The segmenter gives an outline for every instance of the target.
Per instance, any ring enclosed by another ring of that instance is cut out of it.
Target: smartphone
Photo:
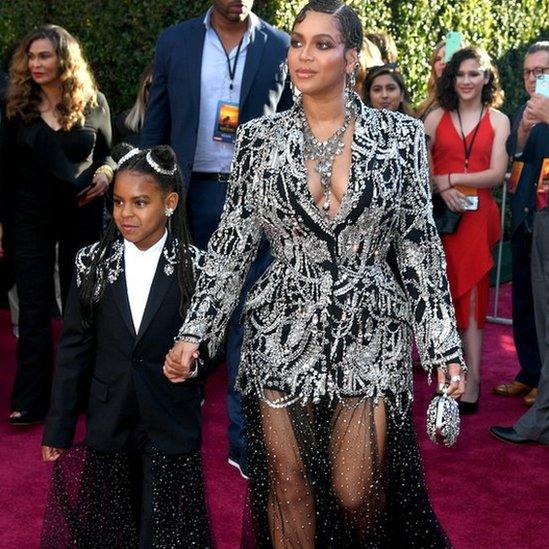
[[[464,210],[467,211],[477,211],[479,206],[479,197],[477,196],[467,196],[465,197],[465,201]]]
[[[445,40],[445,48],[444,63],[448,63],[452,57],[455,52],[462,48],[462,42],[463,42],[461,33],[457,31],[451,31],[447,33]]]
[[[549,74],[543,74],[536,78],[536,82],[535,93],[540,94],[546,97],[549,97]]]

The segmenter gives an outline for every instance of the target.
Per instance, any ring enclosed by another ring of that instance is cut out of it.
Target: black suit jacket
[[[533,216],[535,209],[535,181],[537,174],[530,163],[525,161],[523,157],[517,159],[523,161],[524,165],[516,188],[514,193],[510,195],[511,219],[511,230],[512,235],[520,225],[524,223],[527,230],[531,233],[533,226]],[[517,132],[526,104],[518,108],[513,117],[511,131],[506,143],[506,148],[508,153],[511,158],[515,156],[517,147]]]
[[[141,137],[141,146],[147,147],[168,143],[175,151],[186,182],[188,182],[194,160],[200,108],[201,74],[204,40],[206,32],[203,15],[168,28],[160,35],[156,47],[152,85]],[[287,109],[292,106],[292,95],[286,75],[281,65],[286,58],[289,41],[288,35],[260,19],[250,30],[250,43],[246,57],[239,101],[240,105],[240,124],[255,118]]]
[[[131,316],[125,280],[122,242],[118,241],[110,250],[109,264],[113,282],[106,282],[104,293],[96,309],[94,326],[88,330],[83,326],[80,309],[78,283],[93,257],[95,245],[85,248],[78,253],[77,269],[68,300],[57,358],[57,367],[53,384],[51,405],[44,431],[43,443],[53,447],[68,448],[72,443],[80,407],[79,398],[82,394],[88,394],[86,443],[101,451],[108,452],[127,448],[138,425],[145,430],[151,442],[161,451],[171,454],[183,453],[199,449],[201,440],[201,419],[202,381],[213,363],[207,360],[199,366],[199,377],[174,385],[161,373],[165,355],[172,346],[182,321],[179,310],[180,292],[176,272],[171,272],[166,258],[161,254],[139,331],[135,333]],[[201,261],[201,252],[193,248],[194,263]],[[166,246],[174,246],[168,239]],[[117,252],[120,256],[116,263]]]

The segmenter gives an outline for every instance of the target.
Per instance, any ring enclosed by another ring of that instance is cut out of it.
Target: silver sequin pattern
[[[249,293],[243,315],[245,330],[238,387],[244,394],[255,394],[265,400],[265,388],[275,388],[286,396],[270,404],[279,406],[320,401],[324,395],[341,399],[354,396],[378,397],[390,391],[397,408],[403,412],[411,401],[411,348],[414,335],[424,369],[430,371],[443,364],[458,362],[465,368],[448,289],[443,251],[432,218],[424,132],[420,122],[400,114],[370,109],[358,101],[349,184],[340,209],[333,219],[327,218],[315,204],[309,191],[303,152],[302,114],[298,103],[288,112],[254,120],[239,128],[227,199],[221,221],[209,244],[205,265],[181,333],[199,337],[213,354],[224,338],[224,329],[235,306],[248,269],[254,257],[262,234],[268,237],[275,260]],[[392,252],[396,262],[392,269],[388,257]]]

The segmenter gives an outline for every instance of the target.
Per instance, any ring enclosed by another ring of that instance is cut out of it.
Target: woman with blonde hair
[[[429,59],[430,73],[427,85],[427,96],[417,107],[417,114],[420,119],[424,120],[429,113],[430,112],[437,107],[436,94],[436,85],[437,81],[441,76],[445,66],[444,55],[445,57],[445,41],[440,41],[435,47]]]
[[[91,72],[83,57],[79,43],[63,27],[47,25],[31,31],[19,45],[12,58],[6,106],[7,119],[0,149],[2,157],[2,182],[7,188],[13,228],[15,275],[20,303],[19,338],[17,352],[17,371],[12,396],[10,424],[23,425],[42,421],[48,408],[52,370],[53,349],[50,318],[53,305],[53,274],[57,249],[63,305],[66,299],[76,253],[79,248],[98,239],[101,229],[105,195],[112,179],[114,164],[108,155],[111,143],[110,112],[104,96],[98,92]]]
[[[363,90],[364,82],[370,70],[375,67],[382,66],[384,63],[379,48],[372,42],[368,39],[364,38],[358,61],[359,65],[356,72],[356,82],[354,90],[364,101]]]
[[[121,113],[113,118],[113,144],[124,142],[137,146],[139,144],[139,140],[149,96],[149,91],[152,83],[153,65],[151,61],[140,76],[138,89],[136,99],[132,108]]]

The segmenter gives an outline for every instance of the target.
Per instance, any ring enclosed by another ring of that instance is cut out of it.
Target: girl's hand
[[[192,373],[194,361],[199,358],[198,345],[196,344],[183,341],[178,341],[166,356],[163,371],[165,376],[173,383],[178,383],[186,381]]]
[[[451,211],[457,212],[461,212],[465,211],[465,207],[467,203],[467,199],[465,195],[456,189],[454,188],[450,188],[440,193],[440,194],[446,205]]]
[[[42,457],[43,461],[47,462],[56,461],[66,450],[61,448],[56,448],[43,445],[42,448]]]
[[[437,371],[438,388],[440,392],[447,385],[447,395],[456,399],[462,396],[465,390],[466,376],[462,370],[460,364],[456,363],[453,363],[448,365],[447,373],[440,368]]]

